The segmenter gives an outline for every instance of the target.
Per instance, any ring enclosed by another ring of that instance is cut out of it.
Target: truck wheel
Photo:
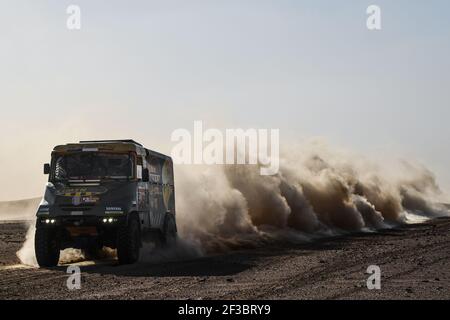
[[[141,240],[140,237],[140,228],[138,219],[136,217],[132,217],[127,225],[120,226],[118,230],[117,241],[117,253],[118,259],[120,264],[129,264],[133,263],[137,261],[139,257],[140,245]]]
[[[53,267],[57,265],[59,260],[60,254],[60,249],[55,230],[50,229],[46,228],[41,228],[37,227],[35,235],[35,253],[37,261],[40,267]]]
[[[164,228],[161,239],[161,244],[166,247],[175,245],[177,238],[177,231],[175,218],[173,214],[166,214],[165,218],[164,227]]]

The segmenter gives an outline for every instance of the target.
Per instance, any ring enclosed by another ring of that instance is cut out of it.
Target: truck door
[[[150,222],[153,228],[161,228],[163,227],[165,211],[164,208],[163,194],[162,183],[162,164],[160,158],[150,155],[147,158],[149,173],[150,182],[149,185],[150,211]]]
[[[150,228],[149,200],[149,184],[142,181],[142,171],[144,167],[145,169],[146,164],[142,157],[138,155],[136,162],[136,176],[138,180],[137,187],[137,207],[142,225],[145,229]]]

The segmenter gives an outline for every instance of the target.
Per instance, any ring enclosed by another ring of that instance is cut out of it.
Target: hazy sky
[[[134,1],[80,1],[0,0],[0,180],[0,201],[42,195],[46,177],[42,175],[42,164],[48,161],[53,145],[84,139],[134,138],[149,147],[167,153],[171,150],[170,133],[177,128],[192,128],[194,120],[203,120],[207,127],[280,128],[282,143],[312,136],[324,137],[332,143],[371,155],[382,153],[414,158],[428,165],[436,174],[440,183],[450,190],[450,60],[450,2],[446,0],[422,1],[344,1],[292,0],[264,1],[226,0],[192,1],[188,0]],[[366,27],[366,8],[372,4],[380,5],[382,12],[382,31],[368,31]],[[81,7],[81,31],[71,31],[66,28],[66,9],[71,3]]]

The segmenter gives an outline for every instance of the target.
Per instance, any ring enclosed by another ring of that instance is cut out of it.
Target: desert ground
[[[98,261],[80,261],[76,263],[82,269],[81,290],[69,290],[66,285],[68,277],[66,264],[48,270],[21,265],[15,253],[21,247],[27,228],[25,222],[13,221],[0,223],[0,299],[450,299],[450,219],[442,218],[437,220],[371,233],[361,233],[329,238],[305,244],[295,244],[287,242],[275,242],[251,249],[237,250],[225,253],[178,261],[164,261],[121,266],[113,259]],[[368,265],[378,265],[381,269],[381,290],[368,290],[366,283],[369,276],[366,272]]]

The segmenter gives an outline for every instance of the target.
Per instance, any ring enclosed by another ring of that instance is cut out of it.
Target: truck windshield
[[[83,153],[78,153],[56,156],[55,160],[53,176],[55,180],[86,180],[109,179],[125,179],[132,178],[133,172],[133,162],[131,156],[127,154],[116,154],[92,152],[81,152]]]

